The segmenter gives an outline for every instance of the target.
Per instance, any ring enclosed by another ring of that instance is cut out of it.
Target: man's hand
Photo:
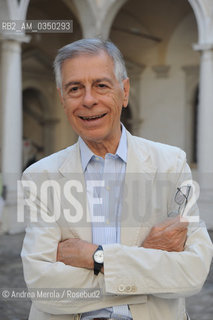
[[[141,246],[145,248],[149,248],[153,249],[164,250],[170,252],[174,251],[175,252],[179,252],[184,250],[185,240],[186,242],[187,230],[188,222],[184,222],[180,221],[180,216],[178,216],[174,218],[169,218],[163,222],[153,227],[150,232],[146,238],[143,242]]]
[[[97,248],[98,246],[79,239],[73,239],[71,238],[64,241],[60,242],[59,242],[58,246],[57,257],[57,261],[63,262],[64,264],[76,267],[86,268],[89,269],[93,269],[94,267],[93,254]]]

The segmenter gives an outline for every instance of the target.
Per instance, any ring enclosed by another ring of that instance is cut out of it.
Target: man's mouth
[[[94,120],[99,119],[104,117],[107,113],[102,113],[104,114],[93,116],[88,117],[80,116],[79,117],[83,120],[91,121]]]

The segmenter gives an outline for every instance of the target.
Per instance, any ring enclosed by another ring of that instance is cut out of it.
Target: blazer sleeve
[[[158,296],[162,298],[174,298],[188,296],[195,294],[202,288],[208,274],[213,254],[213,246],[204,223],[201,221],[198,223],[190,223],[188,228],[187,239],[184,251],[180,252],[169,252],[161,250],[149,249],[141,247],[133,246],[132,247],[118,244],[110,245],[104,245],[104,275],[106,290],[108,293],[119,294],[127,294],[132,295],[149,294]],[[176,166],[176,172],[180,173],[173,184],[177,187],[181,185],[183,181],[191,179],[191,172],[186,162],[185,153],[180,150]],[[198,205],[194,205],[191,209],[190,215],[199,216]],[[174,202],[174,196],[171,201]]]
[[[25,195],[23,194],[22,198],[24,205],[31,211],[26,214],[27,223],[26,232],[21,253],[25,281],[29,290],[41,290],[49,292],[56,290],[62,294],[64,289],[69,289],[74,292],[78,292],[89,289],[98,289],[103,287],[103,274],[99,274],[99,277],[95,276],[92,270],[65,265],[64,263],[56,261],[58,243],[61,241],[61,230],[57,222],[47,223],[42,219],[41,212],[51,215],[47,208],[33,191],[32,185],[30,194],[26,191]],[[93,309],[96,310],[97,299],[71,299],[65,295],[63,299],[34,299],[33,302],[39,310],[53,314],[72,314],[79,313],[83,304],[85,311]],[[25,186],[24,190],[29,190],[26,186],[27,182],[29,185],[33,181],[29,174],[24,174],[21,182],[25,181]],[[23,210],[23,207],[18,209]]]

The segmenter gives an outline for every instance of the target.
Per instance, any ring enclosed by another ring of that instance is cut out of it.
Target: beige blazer
[[[169,213],[178,211],[174,199],[176,188],[185,180],[190,178],[190,171],[186,163],[185,153],[178,148],[153,142],[132,136],[127,131],[128,151],[123,208],[121,223],[121,244],[104,245],[104,274],[94,275],[92,270],[72,267],[56,261],[57,247],[59,241],[71,238],[80,238],[92,243],[91,223],[88,219],[88,210],[84,180],[78,143],[66,149],[41,160],[26,170],[23,176],[25,195],[26,219],[29,220],[21,254],[23,263],[25,281],[29,288],[49,288],[56,289],[65,288],[77,291],[81,288],[102,289],[101,299],[83,299],[33,300],[29,320],[36,320],[70,320],[79,319],[81,313],[115,305],[128,304],[134,320],[182,320],[187,319],[185,311],[185,297],[197,293],[202,287],[208,273],[213,253],[213,247],[205,227],[202,223],[194,223],[189,225],[187,241],[183,252],[169,252],[139,247],[153,225],[167,218]],[[38,188],[45,179],[58,182],[61,188],[69,181],[79,182],[72,191],[72,196],[67,200],[62,197],[59,188],[44,201],[43,191],[39,194],[32,188],[26,188],[27,184],[33,182]],[[78,209],[84,214],[78,222],[68,221],[64,217],[64,208],[69,209],[72,217],[76,215]],[[51,216],[53,212],[57,215],[57,221],[47,222],[42,218],[42,213]],[[190,211],[190,215],[199,214],[194,204]],[[79,209],[79,203],[82,204],[82,210]]]

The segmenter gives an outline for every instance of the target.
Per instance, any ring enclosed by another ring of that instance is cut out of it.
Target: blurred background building
[[[0,19],[1,23],[0,40],[0,68],[1,82],[0,117],[1,121],[0,152],[1,192],[5,200],[1,200],[0,231],[12,233],[23,231],[25,226],[17,222],[17,182],[24,168],[39,159],[74,143],[77,138],[65,116],[57,95],[52,64],[58,49],[66,44],[84,37],[100,36],[113,41],[123,53],[131,83],[131,91],[129,105],[122,117],[122,121],[131,133],[145,138],[180,147],[185,151],[195,178],[199,181],[202,191],[199,200],[201,216],[207,223],[209,229],[213,228],[212,210],[213,206],[213,4],[212,0],[52,0],[0,0]],[[24,33],[8,33],[2,29],[2,22],[14,20],[73,20],[73,33]]]

